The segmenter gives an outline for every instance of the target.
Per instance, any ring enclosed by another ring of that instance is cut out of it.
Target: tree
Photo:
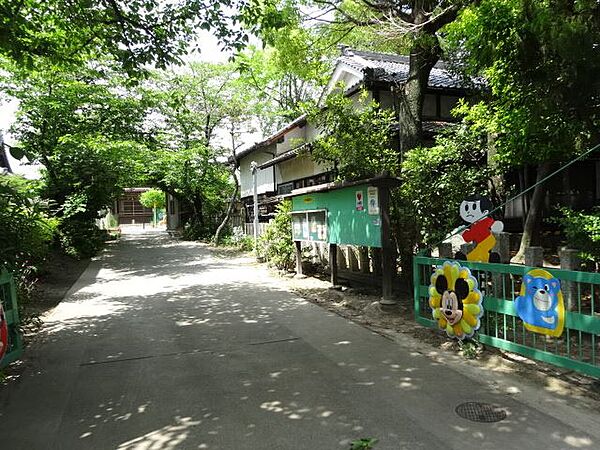
[[[164,208],[166,200],[165,193],[160,190],[156,189],[151,189],[144,192],[140,195],[140,202],[144,207],[153,209],[153,225],[156,226],[157,224],[157,208]]]
[[[84,60],[110,54],[128,72],[136,72],[149,63],[161,67],[178,62],[180,57],[188,52],[189,42],[193,42],[198,29],[210,29],[227,45],[240,49],[247,39],[243,32],[233,26],[246,2],[219,0],[215,1],[195,0],[172,1],[144,0],[131,2],[122,0],[101,0],[95,3],[84,0],[24,0],[20,1],[0,0],[0,55],[7,56],[21,65],[31,67],[39,57],[61,65],[72,61],[79,65]]]
[[[600,6],[599,2],[551,0],[540,2],[528,0],[482,0],[479,5],[465,10],[449,30],[448,42],[466,75],[484,75],[489,82],[490,97],[471,107],[463,107],[462,112],[475,126],[485,130],[492,136],[496,163],[505,170],[530,164],[537,167],[537,183],[541,182],[550,172],[553,163],[565,160],[582,151],[590,144],[600,141],[600,86],[597,75],[600,70],[600,53],[597,46],[600,41]],[[536,244],[547,184],[538,184],[533,191],[520,248],[514,261],[523,262],[525,248],[532,244]]]
[[[32,161],[40,162],[44,166],[42,196],[50,201],[54,212],[61,220],[59,228],[66,248],[74,255],[83,256],[94,252],[98,248],[91,237],[98,236],[94,224],[99,211],[109,206],[125,186],[135,183],[139,170],[139,157],[145,138],[143,127],[146,106],[144,100],[124,91],[121,76],[108,65],[97,64],[94,68],[81,69],[78,73],[57,70],[27,71],[16,69],[3,80],[5,90],[20,100],[17,120],[12,130],[19,143],[19,149]]]
[[[441,38],[444,27],[456,19],[458,12],[467,5],[477,3],[479,0],[438,0],[434,1],[402,0],[313,0],[308,2],[297,0],[271,0],[263,3],[263,8],[258,10],[263,20],[254,18],[255,27],[261,35],[267,35],[283,23],[287,25],[295,23],[288,9],[293,8],[299,12],[304,27],[312,27],[320,31],[315,34],[319,37],[326,37],[326,47],[331,48],[337,43],[347,42],[368,49],[384,49],[398,53],[409,53],[409,72],[406,80],[399,85],[397,90],[399,98],[399,114],[400,152],[406,152],[422,143],[422,111],[425,91],[427,87],[430,72],[442,54]]]
[[[158,186],[188,203],[192,211],[188,227],[191,238],[207,237],[215,232],[228,214],[222,214],[225,209],[230,213],[237,188],[231,185],[230,169],[224,163],[227,154],[234,154],[240,143],[238,138],[241,131],[251,128],[250,111],[256,102],[252,97],[252,91],[237,77],[234,66],[230,64],[204,64],[192,64],[188,73],[172,73],[157,78],[152,87],[157,103],[154,113],[155,150],[148,167],[149,176]],[[233,173],[233,183],[238,184]]]
[[[259,109],[256,114],[263,134],[267,136],[302,114],[302,104],[317,98],[317,93],[325,84],[325,76],[328,72],[327,66],[323,60],[318,64],[312,64],[306,59],[304,69],[300,71],[291,61],[301,62],[300,57],[307,58],[306,53],[296,52],[293,60],[288,56],[288,52],[280,48],[268,47],[261,50],[251,47],[237,56],[235,60],[242,80],[255,91],[261,101],[256,105]]]
[[[487,166],[488,145],[485,133],[473,128],[467,123],[460,123],[443,132],[436,140],[436,145],[430,148],[418,147],[407,154],[402,166],[403,182],[399,190],[407,215],[413,218],[414,227],[402,227],[396,230],[396,236],[403,236],[403,241],[413,246],[434,246],[441,242],[451,230],[460,225],[458,206],[469,194],[486,194],[489,190],[489,181],[493,174],[493,168]],[[399,217],[394,220],[394,224],[407,223]]]
[[[309,111],[309,118],[321,131],[321,135],[310,144],[312,149],[312,156],[316,161],[330,165],[336,172],[337,177],[341,180],[355,180],[367,178],[384,173],[396,175],[399,168],[396,152],[391,148],[391,125],[393,121],[393,113],[388,110],[380,109],[376,102],[367,100],[366,91],[360,96],[358,108],[353,100],[340,93],[329,96],[326,100],[324,108],[315,107]]]

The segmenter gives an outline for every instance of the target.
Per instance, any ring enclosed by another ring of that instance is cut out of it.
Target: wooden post
[[[360,246],[359,251],[360,271],[367,274],[370,273],[369,247],[364,246]]]
[[[338,284],[338,276],[337,253],[337,244],[329,244],[329,262],[331,277],[331,282],[334,287]]]
[[[397,302],[393,295],[393,285],[396,274],[396,256],[391,234],[390,211],[390,198],[389,187],[383,186],[379,188],[379,198],[381,218],[382,248],[382,299],[380,303],[383,306],[396,306]]]
[[[372,256],[373,258],[373,272],[376,276],[380,276],[382,273],[382,253],[380,248],[373,248]]]
[[[299,276],[303,274],[302,263],[302,245],[301,241],[294,241],[296,250],[296,272]]]

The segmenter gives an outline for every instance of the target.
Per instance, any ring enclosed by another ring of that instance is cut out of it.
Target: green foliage
[[[180,57],[186,54],[189,42],[193,42],[199,29],[211,30],[220,37],[223,44],[239,49],[248,38],[231,24],[236,20],[238,2],[212,0],[208,1],[185,0],[176,2],[155,0],[127,1],[121,0],[94,2],[83,0],[64,1],[60,0],[25,0],[17,2],[3,0],[0,4],[0,12],[3,19],[0,23],[0,55],[8,56],[21,65],[31,67],[35,65],[37,59],[43,58],[56,65],[81,65],[82,60],[100,55],[112,55],[126,71],[133,72],[143,70],[145,65],[152,64],[162,68],[179,61]]]
[[[149,208],[164,208],[166,200],[166,197],[164,192],[160,190],[156,189],[151,189],[144,192],[140,195],[140,202],[144,207]]]
[[[222,245],[229,246],[233,246],[243,251],[249,251],[253,250],[254,246],[254,240],[252,236],[245,235],[241,227],[233,227],[232,234],[225,236],[221,243]]]
[[[375,438],[360,438],[362,439],[355,440],[351,442],[350,446],[350,450],[366,450],[373,449],[379,440]]]
[[[277,207],[277,212],[273,221],[267,227],[265,233],[259,238],[259,255],[265,257],[269,264],[283,270],[289,270],[293,268],[295,263],[295,248],[292,239],[291,208],[293,207],[290,200],[283,200]]]
[[[465,75],[485,75],[490,89],[490,97],[470,108],[465,106],[462,111],[475,125],[495,136],[496,159],[504,166],[539,163],[548,160],[565,159],[599,139],[598,128],[600,124],[600,86],[597,82],[597,74],[600,69],[600,54],[597,47],[600,36],[599,7],[597,2],[578,1],[573,4],[556,0],[535,2],[527,0],[484,0],[462,12],[458,20],[449,27],[446,44]]]
[[[37,182],[26,180],[17,176],[0,176],[0,266],[6,267],[15,277],[19,294],[24,300],[28,299],[31,283],[48,255],[58,226],[58,221],[48,217],[48,204],[39,198],[38,192],[39,186]]]
[[[69,220],[63,222],[59,228],[58,235],[61,246],[64,252],[71,257],[78,259],[88,258],[97,254],[102,248],[105,242],[108,238],[107,232],[98,228],[93,222],[80,220]]]
[[[477,133],[465,123],[454,126],[437,139],[436,145],[431,148],[418,147],[408,152],[405,156],[402,167],[402,176],[403,182],[400,189],[400,194],[404,203],[412,212],[404,211],[405,216],[414,219],[419,235],[417,244],[433,245],[439,242],[460,223],[458,207],[465,197],[472,194],[486,195],[488,190],[488,182],[493,172],[487,165],[487,141],[484,134]]]
[[[245,86],[235,74],[235,68],[230,64],[212,64],[204,63],[191,65],[191,72],[185,74],[171,73],[156,77],[149,89],[155,100],[154,114],[160,118],[160,125],[154,130],[155,138],[146,166],[146,172],[150,181],[165,191],[178,197],[191,214],[184,228],[183,236],[187,239],[207,239],[213,235],[222,219],[234,189],[229,168],[221,162],[227,152],[218,140],[217,131],[229,133],[230,151],[238,147],[239,134],[243,131],[252,131],[251,122],[256,100],[251,97],[252,91]]]
[[[236,63],[240,74],[240,78],[246,86],[251,86],[256,93],[256,97],[261,101],[257,103],[257,110],[261,129],[265,135],[269,135],[290,121],[296,119],[302,112],[302,104],[313,99],[326,82],[326,76],[329,72],[329,63],[319,56],[307,54],[308,49],[301,44],[302,38],[294,35],[294,40],[282,39],[278,47],[268,47],[264,49],[250,48],[236,57]],[[308,46],[307,41],[303,44]]]
[[[475,359],[479,357],[483,351],[483,346],[477,341],[473,339],[469,339],[471,340],[459,341],[460,351],[463,357],[467,359]]]
[[[124,78],[109,65],[98,64],[94,68],[80,69],[77,73],[61,70],[26,72],[17,69],[3,80],[9,93],[19,99],[20,103],[13,131],[23,152],[30,160],[43,164],[41,196],[49,201],[54,214],[62,220],[59,229],[62,243],[67,253],[80,256],[88,256],[99,246],[100,238],[94,223],[100,211],[111,205],[113,201],[127,185],[136,184],[140,170],[140,153],[143,147],[142,127],[146,109],[145,99],[123,90]],[[90,232],[88,241],[82,233]]]
[[[562,216],[553,220],[561,225],[566,236],[568,247],[582,251],[580,255],[584,260],[591,261],[597,264],[600,263],[600,208],[595,208],[590,212],[575,211],[568,208],[560,208]]]
[[[379,108],[376,102],[367,100],[367,92],[362,92],[356,105],[352,99],[340,93],[330,95],[326,100],[324,109],[314,107],[309,112],[309,120],[314,122],[318,128],[322,130],[322,135],[312,142],[312,157],[315,161],[335,167],[339,180],[355,180],[367,178],[384,173],[397,174],[399,166],[397,153],[391,148],[391,133],[390,128],[393,121],[393,112]]]

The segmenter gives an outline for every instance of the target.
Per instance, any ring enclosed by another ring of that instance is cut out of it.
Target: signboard
[[[362,190],[360,191],[356,191],[355,195],[356,199],[356,210],[358,211],[362,211],[364,210],[363,201],[363,194]]]
[[[292,217],[293,239],[297,240],[327,242],[333,244],[346,244],[381,248],[381,233],[382,221],[377,187],[366,184],[346,187],[325,192],[316,192],[292,197]],[[319,215],[313,217],[313,213]]]
[[[379,215],[379,205],[378,192],[378,188],[374,186],[369,186],[367,190],[368,214],[371,215]]]
[[[293,240],[302,241],[328,242],[327,223],[327,210],[310,210],[306,211],[292,211],[292,222]]]

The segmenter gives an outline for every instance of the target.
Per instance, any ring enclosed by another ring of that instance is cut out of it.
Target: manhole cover
[[[498,422],[505,419],[508,416],[505,410],[497,406],[488,403],[472,402],[467,402],[461,404],[456,407],[455,412],[461,417],[471,421],[489,423]]]

